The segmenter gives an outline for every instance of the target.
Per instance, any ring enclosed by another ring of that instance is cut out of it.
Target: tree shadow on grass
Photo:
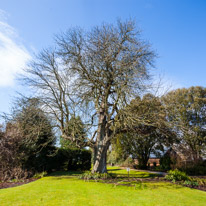
[[[111,181],[105,182],[107,181],[103,181],[100,183],[111,184],[116,188],[117,187],[125,187],[134,188],[136,190],[154,190],[163,189],[170,190],[183,189],[184,187],[185,186],[169,183],[164,181],[158,182],[149,182],[142,180],[135,180],[117,179],[115,181]]]
[[[150,182],[146,182],[148,183],[144,183],[148,190],[149,189],[158,189],[163,188],[168,190],[181,189],[185,188],[184,186],[170,183],[166,182],[154,182],[156,183],[152,182],[154,183]]]
[[[49,177],[59,177],[54,179],[69,178],[77,177],[83,173],[85,172],[83,171],[55,171],[57,172],[53,172],[47,175]],[[139,173],[135,173],[129,174],[129,178],[147,179],[154,179],[162,176],[158,174],[157,174],[141,172],[137,172]],[[123,171],[124,172],[118,172],[122,170],[120,169],[110,169],[109,168],[108,173],[114,176],[116,180],[117,179],[126,179],[128,178],[128,174],[127,173]]]
[[[112,171],[116,171],[121,170],[123,169],[108,169],[108,172]]]
[[[57,172],[53,172],[47,175],[47,176],[56,177],[66,177],[69,176],[67,177],[71,176],[69,177],[73,176],[77,176],[85,172],[81,171],[55,171]]]

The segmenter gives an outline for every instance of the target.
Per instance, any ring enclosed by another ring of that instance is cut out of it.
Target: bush
[[[91,166],[91,151],[83,149],[84,150],[78,149],[64,149],[60,148],[57,152],[57,154],[51,159],[52,163],[52,168],[49,169],[54,170],[56,171],[59,170],[80,170],[84,171],[86,170],[90,170]]]
[[[194,187],[199,185],[198,181],[192,180],[188,180],[184,181],[183,185],[185,186]]]
[[[47,172],[43,172],[39,173],[37,173],[32,177],[36,179],[37,179],[45,177],[47,174]]]
[[[179,169],[174,169],[176,170],[171,170],[167,173],[169,174],[165,176],[166,179],[172,181],[172,182],[179,181],[183,181],[190,180],[190,177],[185,174],[187,173],[177,170]]]
[[[14,168],[4,169],[0,170],[0,183],[1,181],[4,182],[9,181],[14,179],[17,180],[30,178],[33,174],[32,172],[25,170],[24,170],[20,167],[16,167]]]
[[[80,179],[89,180],[100,180],[111,179],[116,177],[116,174],[106,173],[93,173],[89,171],[88,171],[84,173],[79,176]]]
[[[196,181],[197,181],[199,186],[201,186],[206,187],[206,179],[198,178],[193,179]]]

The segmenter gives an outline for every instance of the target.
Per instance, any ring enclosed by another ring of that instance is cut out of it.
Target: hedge
[[[51,166],[50,170],[60,171],[65,170],[80,170],[84,171],[86,170],[90,170],[91,166],[91,151],[84,149],[83,150],[79,149],[65,149],[59,148],[55,156],[51,158]]]

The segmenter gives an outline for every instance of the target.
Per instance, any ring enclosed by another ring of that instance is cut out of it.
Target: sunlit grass
[[[135,170],[130,170],[129,173],[129,177],[138,178],[154,178],[152,177],[161,176],[159,175],[146,172],[139,171]],[[117,175],[119,177],[128,177],[128,173],[126,169],[121,169],[118,167],[109,167],[107,168],[109,173],[113,173]]]
[[[78,172],[57,172],[49,176],[28,184],[12,188],[4,189],[0,189],[0,206],[57,206],[80,205],[96,205],[100,206],[115,205],[134,205],[169,206],[173,205],[186,206],[205,206],[206,200],[206,193],[202,191],[196,190],[165,182],[148,182],[138,183],[135,185],[135,181],[130,183],[135,186],[131,187],[120,185],[95,182],[90,182],[78,179]],[[127,171],[116,168],[109,168],[109,172],[115,173],[121,176],[123,175],[127,175]],[[149,174],[135,171],[131,171],[131,175],[133,175],[137,178],[142,178],[151,175]]]

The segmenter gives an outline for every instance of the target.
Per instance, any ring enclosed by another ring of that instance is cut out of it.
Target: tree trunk
[[[106,165],[107,161],[107,151],[108,147],[107,145],[103,145],[99,144],[98,146],[95,146],[94,151],[94,161],[93,170],[92,172],[106,173],[107,171]]]
[[[106,173],[107,171],[106,167],[107,159],[107,151],[110,143],[109,140],[109,134],[108,129],[106,129],[107,122],[105,113],[104,109],[101,109],[100,109],[98,126],[96,143],[94,146],[93,150],[94,154],[93,170],[92,172]],[[103,106],[101,107],[103,108]]]
[[[140,158],[138,158],[139,168],[142,169],[147,169],[147,165],[149,158],[150,157],[145,157],[147,156]]]

